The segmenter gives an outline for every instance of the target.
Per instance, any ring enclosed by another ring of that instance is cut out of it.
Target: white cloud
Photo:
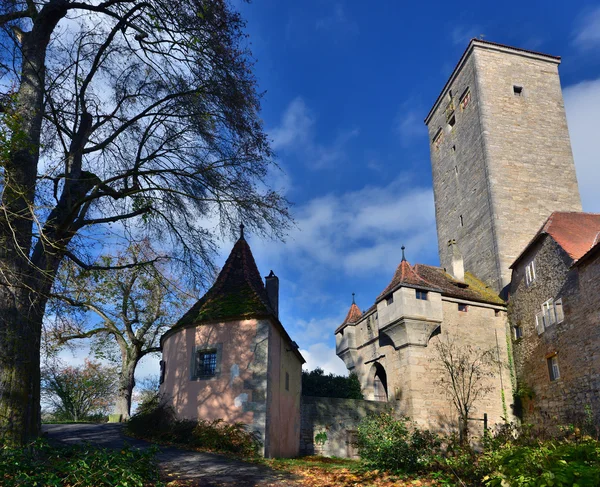
[[[327,374],[332,373],[338,375],[348,376],[348,372],[344,363],[335,353],[335,349],[323,343],[317,343],[308,347],[308,350],[299,350],[307,362],[303,365],[303,369],[309,371],[319,367]]]
[[[359,135],[359,129],[353,128],[339,132],[332,142],[326,145],[318,142],[315,134],[316,116],[309,108],[301,97],[297,97],[287,107],[278,126],[269,130],[272,142],[272,146],[275,151],[301,156],[308,166],[314,169],[330,168],[338,161],[343,159],[346,154],[346,146],[349,141]]]
[[[573,43],[578,47],[582,49],[590,49],[600,47],[600,7],[598,7],[594,10],[589,11],[583,15],[579,24],[574,33]]]
[[[576,169],[584,212],[600,212],[600,158],[597,145],[597,140],[600,124],[600,117],[598,113],[598,107],[600,107],[600,79],[582,82],[564,89],[564,100]]]
[[[396,118],[396,125],[395,129],[400,136],[400,140],[403,147],[407,147],[411,145],[415,142],[421,143],[423,138],[427,136],[427,131],[422,115],[423,111],[407,110],[408,103],[404,103]]]
[[[406,178],[400,177],[386,186],[367,186],[359,190],[347,192],[340,195],[331,194],[316,198],[297,208],[295,212],[297,227],[289,236],[285,245],[278,242],[258,242],[252,247],[256,255],[263,256],[271,262],[279,258],[286,265],[301,265],[300,271],[325,274],[341,270],[346,276],[361,276],[375,272],[392,273],[400,260],[401,255],[400,246],[407,245],[407,255],[413,263],[434,252],[437,244],[432,190],[428,188],[414,188]]]
[[[344,7],[342,3],[335,3],[333,10],[330,14],[316,20],[315,26],[317,30],[330,32],[335,31],[336,33],[357,34],[359,29],[357,24],[347,16]]]
[[[453,44],[459,46],[466,48],[470,40],[479,36],[482,35],[481,28],[477,25],[458,25],[453,27],[450,34],[451,38]]]

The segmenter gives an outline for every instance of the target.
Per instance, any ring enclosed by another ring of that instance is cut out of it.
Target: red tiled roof
[[[377,298],[377,302],[400,286],[428,289],[436,289],[435,285],[425,280],[419,276],[406,260],[402,260],[400,264],[397,268],[391,281],[385,289],[380,294]]]
[[[573,265],[576,266],[582,265],[590,260],[595,256],[600,254],[600,232],[597,237],[597,241],[591,248],[588,252],[584,254],[581,258],[576,261]]]
[[[359,321],[362,316],[362,313],[357,305],[353,302],[344,320],[340,326],[336,329],[335,333],[337,333],[347,325],[347,324],[352,323]]]
[[[600,231],[600,214],[577,212],[554,212],[550,216],[511,266],[512,269],[532,245],[545,235],[550,235],[565,251],[575,262],[589,251],[597,242],[597,237]]]

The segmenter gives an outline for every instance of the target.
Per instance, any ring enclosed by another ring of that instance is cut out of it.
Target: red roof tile
[[[344,320],[340,326],[336,329],[334,333],[337,333],[347,325],[347,324],[352,323],[359,321],[362,316],[362,313],[357,305],[353,302]]]
[[[381,292],[376,301],[380,300],[400,286],[430,289],[436,289],[435,285],[425,280],[418,275],[406,260],[403,259],[397,269],[391,281],[385,289]]]
[[[577,212],[553,212],[542,226],[538,232],[511,266],[514,267],[532,245],[545,235],[550,235],[565,251],[575,262],[589,251],[597,242],[598,235],[600,231],[600,214]]]

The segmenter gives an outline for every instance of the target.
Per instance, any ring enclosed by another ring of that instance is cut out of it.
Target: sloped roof
[[[268,299],[265,288],[249,246],[242,236],[235,244],[215,283],[203,297],[177,322],[176,327],[203,321],[222,321],[235,318],[244,318],[268,315],[275,316]]]
[[[550,216],[510,267],[513,268],[529,249],[533,245],[546,235],[550,235],[575,262],[589,251],[598,241],[598,236],[600,232],[600,214],[577,212],[554,212]]]
[[[352,323],[359,321],[362,316],[362,313],[357,305],[353,302],[344,320],[340,326],[336,329],[334,333],[337,333],[343,329],[347,324]]]
[[[403,259],[397,268],[391,281],[385,289],[380,294],[377,298],[376,301],[383,299],[387,295],[399,287],[403,286],[406,287],[412,287],[421,289],[438,290],[435,285],[419,276],[407,261]]]
[[[415,272],[424,279],[431,283],[440,290],[441,294],[445,296],[473,301],[504,305],[505,301],[500,298],[496,292],[469,272],[465,272],[465,279],[464,283],[456,280],[442,268],[417,263],[414,267]]]

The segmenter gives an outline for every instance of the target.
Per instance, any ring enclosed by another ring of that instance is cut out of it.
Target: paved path
[[[161,469],[167,474],[169,479],[190,480],[196,481],[198,485],[207,487],[216,486],[229,486],[252,487],[256,486],[293,487],[300,485],[295,482],[295,477],[288,473],[273,470],[265,466],[235,460],[221,455],[177,449],[173,447],[160,447],[161,451],[157,456]],[[43,425],[42,429],[48,436],[50,440],[70,444],[74,444],[86,442],[107,448],[121,449],[125,441],[132,447],[143,449],[151,447],[151,443],[123,436],[123,424],[65,424],[63,425]]]

